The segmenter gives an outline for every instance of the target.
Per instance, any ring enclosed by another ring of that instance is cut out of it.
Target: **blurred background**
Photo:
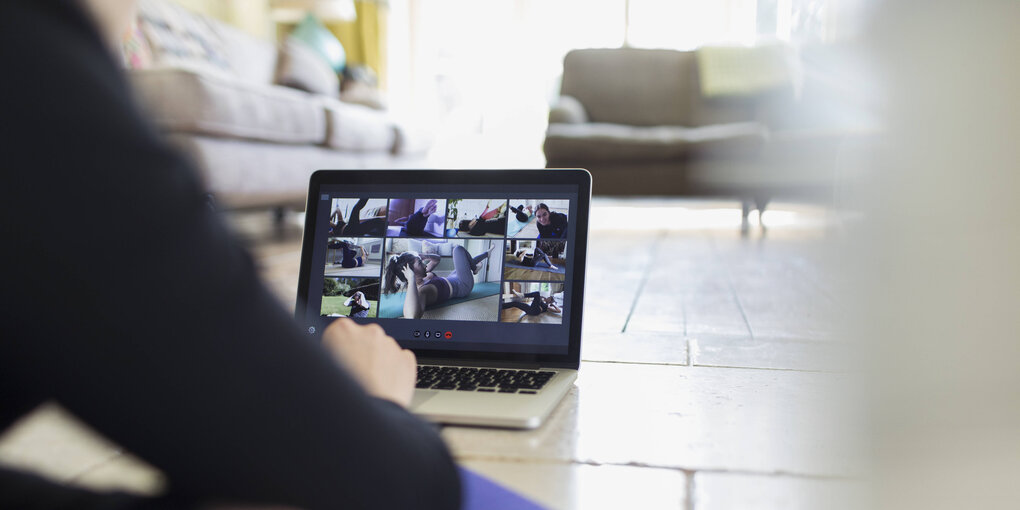
[[[136,22],[123,41],[125,63],[154,119],[198,162],[212,189],[231,207],[300,206],[309,168],[494,168],[585,167],[595,175],[595,195],[709,196],[740,200],[746,211],[762,210],[776,197],[833,199],[835,181],[853,168],[846,162],[879,127],[871,108],[873,85],[865,81],[857,40],[867,17],[867,0],[594,0],[511,1],[413,0],[364,1],[344,0],[142,0]]]
[[[166,136],[197,163],[210,189],[252,245],[264,273],[285,304],[293,303],[300,248],[298,221],[310,173],[317,168],[502,168],[581,167],[591,170],[594,186],[584,360],[708,367],[683,374],[712,374],[708,383],[668,386],[652,407],[689,426],[655,439],[653,446],[681,444],[685,508],[1016,508],[1020,495],[1020,181],[1020,74],[1018,67],[1020,1],[736,0],[143,0],[118,49],[142,104]],[[851,390],[803,394],[837,378],[850,373]],[[41,442],[8,440],[6,450],[29,459]],[[782,394],[752,391],[764,375]],[[655,466],[629,447],[629,465]],[[625,268],[606,254],[627,254]]]

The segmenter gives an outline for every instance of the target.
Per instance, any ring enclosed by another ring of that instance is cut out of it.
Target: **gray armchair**
[[[736,167],[746,167],[758,157],[768,137],[768,126],[758,120],[756,102],[747,98],[706,99],[701,96],[695,52],[623,48],[573,50],[565,57],[561,94],[558,102],[551,108],[544,147],[548,167],[585,167],[593,173],[594,193],[618,195],[671,195],[709,192],[712,186],[699,181],[695,176],[722,168],[730,172]]]

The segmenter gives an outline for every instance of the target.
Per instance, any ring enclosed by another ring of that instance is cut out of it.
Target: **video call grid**
[[[506,279],[505,249],[510,241],[529,242],[550,241],[539,237],[509,237],[511,199],[502,199],[502,204],[495,207],[505,206],[500,215],[507,218],[506,226],[503,230],[501,237],[463,237],[449,234],[452,229],[447,227],[446,223],[450,222],[450,201],[461,197],[433,199],[443,201],[444,212],[442,216],[444,221],[443,236],[427,237],[412,237],[396,235],[390,235],[389,212],[393,201],[402,198],[388,198],[382,217],[388,219],[384,236],[356,236],[365,239],[377,239],[382,241],[379,273],[374,275],[346,277],[351,279],[360,280],[378,279],[378,284],[381,288],[385,273],[387,248],[391,239],[406,239],[422,241],[438,239],[449,240],[486,239],[494,242],[501,241],[502,249],[497,248],[493,253],[499,253],[504,259],[500,261],[501,268],[499,286],[500,298],[497,302],[496,320],[487,322],[503,322],[503,309],[502,292],[507,284],[542,284],[559,285],[563,287],[561,292],[565,293],[565,279],[553,281],[528,279]],[[330,195],[330,215],[334,211],[333,202],[337,200],[356,200],[361,197],[347,197]],[[565,230],[560,238],[556,238],[566,247],[569,230]],[[327,238],[327,259],[328,257],[328,240],[343,237],[356,237],[330,234]],[[468,198],[464,200],[486,201],[501,200],[497,198]],[[378,305],[376,315],[367,318],[382,319],[392,319],[392,317],[378,317]],[[547,199],[556,202],[568,201],[568,199]],[[430,200],[427,198],[405,198],[409,200]],[[538,202],[542,201],[535,199],[520,199]],[[566,313],[563,309],[561,320]],[[380,287],[380,302],[382,292]],[[415,213],[417,208],[412,207]]]

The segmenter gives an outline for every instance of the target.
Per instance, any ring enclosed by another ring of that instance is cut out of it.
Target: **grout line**
[[[581,361],[587,363],[611,364],[630,365],[655,366],[689,367],[692,368],[718,368],[744,370],[775,371],[784,372],[795,372],[810,373],[831,374],[854,373],[851,371],[846,371],[815,369],[780,368],[764,367],[737,366],[725,365],[703,364],[668,363],[660,362],[623,361],[582,359]]]
[[[637,290],[621,332],[626,332],[630,320],[637,306],[637,304],[642,294],[654,264],[658,255],[659,250],[662,244],[662,241],[666,234],[666,231],[659,231],[655,239],[654,247],[652,247],[649,261],[643,273]]]
[[[686,366],[695,366],[693,358],[693,353],[691,343],[691,338],[685,334],[685,338],[687,350],[686,356],[687,360]]]
[[[739,369],[772,371],[793,372],[816,373],[843,373],[841,372],[832,370],[816,369],[779,368],[769,367],[757,367],[739,366],[725,365],[703,364],[692,365],[692,367],[714,368]]]
[[[684,472],[686,484],[684,507],[685,510],[694,510],[696,501],[695,500],[695,472],[686,470]]]
[[[685,367],[690,365],[683,363],[655,362],[631,361],[603,360],[597,360],[581,359],[582,362],[590,363],[613,364],[628,364],[652,366],[670,366]]]
[[[773,477],[788,477],[808,480],[829,481],[858,481],[864,479],[860,476],[846,475],[832,475],[804,473],[783,470],[763,471],[746,469],[700,468],[679,467],[674,465],[666,465],[636,462],[600,462],[589,460],[511,457],[499,455],[471,454],[455,455],[456,462],[472,461],[497,462],[525,464],[570,465],[592,466],[597,467],[604,466],[658,469],[679,471],[692,476],[698,473],[738,475]]]
[[[732,274],[731,273],[728,265],[726,265],[727,285],[742,317],[751,339],[755,338],[745,310],[733,284]],[[718,258],[719,255],[718,250],[714,239],[709,236],[709,243],[713,251]]]

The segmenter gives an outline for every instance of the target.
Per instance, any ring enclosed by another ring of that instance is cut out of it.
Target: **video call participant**
[[[368,198],[361,198],[352,209],[351,213],[350,222],[345,222],[341,209],[338,207],[333,211],[330,217],[330,235],[341,235],[354,237],[367,236],[381,236],[385,234],[386,228],[386,220],[383,218],[372,218],[361,222],[360,215],[361,211],[367,203]]]
[[[525,223],[529,221],[531,217],[532,210],[531,206],[525,206],[520,204],[515,207],[511,205],[510,210],[513,211],[518,222]]]
[[[166,480],[164,495],[149,497],[76,488],[6,466],[0,468],[0,508],[153,509],[208,508],[212,505],[272,505],[310,510],[344,507],[382,509],[453,509],[459,507],[459,479],[448,450],[433,427],[406,411],[415,383],[415,359],[377,326],[360,326],[347,319],[337,319],[322,334],[322,342],[312,342],[262,282],[244,245],[208,206],[200,175],[187,159],[158,137],[155,127],[143,117],[110,46],[124,31],[132,13],[118,0],[6,0],[0,3],[0,64],[8,71],[0,82],[0,110],[9,121],[0,125],[0,159],[8,169],[26,169],[0,187],[0,207],[5,233],[17,246],[0,251],[3,339],[0,343],[0,431],[46,401],[53,401],[111,441],[159,469]],[[67,229],[64,211],[46,204],[65,193],[89,198],[75,205],[75,221],[90,228]],[[75,264],[64,264],[67,244],[89,247],[75,254]],[[158,285],[142,277],[159,267]]]
[[[397,219],[396,223],[404,226],[405,231],[408,236],[415,237],[423,237],[432,236],[432,234],[427,232],[427,228],[430,224],[442,222],[442,218],[434,215],[438,209],[437,200],[431,199],[423,206],[409,216]]]
[[[554,296],[542,297],[540,292],[537,291],[525,294],[519,292],[514,289],[513,293],[517,298],[523,300],[527,298],[533,298],[531,304],[527,305],[520,301],[505,302],[502,306],[502,309],[517,308],[523,311],[528,315],[532,316],[536,316],[551,310],[556,313],[562,313],[562,311],[555,303]]]
[[[356,318],[367,318],[370,305],[365,296],[361,291],[358,291],[345,301],[343,305],[351,307],[349,317]]]
[[[474,276],[480,269],[481,262],[489,257],[496,246],[491,245],[486,252],[474,257],[462,246],[453,246],[452,259],[456,268],[444,277],[439,277],[432,271],[440,263],[440,256],[431,254],[421,255],[412,251],[392,256],[387,265],[384,277],[384,291],[388,293],[398,292],[402,288],[406,289],[403,317],[419,319],[428,307],[442,304],[452,298],[468,297],[474,286]]]
[[[513,255],[521,265],[529,267],[535,267],[539,264],[543,263],[550,269],[557,270],[558,266],[554,265],[548,255],[542,250],[536,246],[533,250],[529,251],[528,249],[518,249]]]
[[[349,268],[362,267],[367,259],[368,255],[364,247],[359,245],[354,245],[346,240],[342,240],[335,243],[330,243],[329,248],[334,249],[340,248],[342,255],[340,265],[344,268]]]
[[[562,238],[566,237],[568,222],[567,214],[556,212],[551,212],[548,206],[544,203],[539,203],[536,209],[537,225],[539,232],[539,238]]]
[[[506,215],[500,216],[500,207],[489,209],[489,204],[487,204],[485,209],[477,218],[470,220],[462,220],[458,226],[459,231],[465,232],[473,236],[483,236],[487,234],[495,234],[502,235],[506,232],[507,222]]]
[[[459,230],[473,236],[483,236],[487,234],[505,234],[507,226],[507,220],[506,216],[489,219],[462,220],[459,225]]]

